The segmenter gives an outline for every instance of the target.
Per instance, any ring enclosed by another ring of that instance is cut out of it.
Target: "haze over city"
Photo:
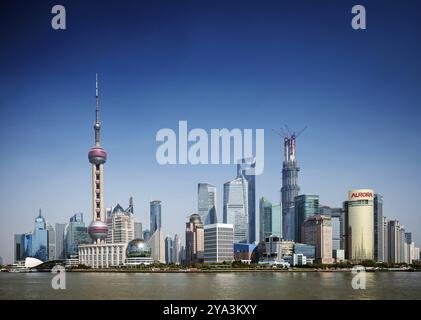
[[[112,1],[98,8],[98,3],[77,1],[69,5],[67,31],[54,31],[50,25],[50,4],[28,4],[18,0],[5,10],[2,3],[0,13],[0,113],[0,146],[2,150],[0,192],[0,255],[7,262],[13,261],[13,234],[32,231],[39,207],[49,223],[67,222],[74,213],[83,212],[87,225],[91,219],[91,169],[86,153],[94,145],[95,72],[100,75],[101,143],[109,154],[105,169],[105,207],[119,203],[125,208],[131,195],[134,199],[135,217],[149,228],[149,200],[162,200],[162,223],[165,236],[177,233],[183,237],[187,216],[197,211],[197,183],[207,182],[217,186],[217,217],[222,220],[223,183],[236,177],[235,165],[179,165],[161,166],[156,161],[156,132],[162,128],[178,129],[178,120],[187,120],[190,128],[241,128],[265,129],[265,171],[256,180],[256,200],[263,196],[274,202],[280,201],[282,150],[282,139],[270,131],[286,124],[294,130],[309,127],[297,140],[297,156],[301,193],[319,194],[321,205],[341,206],[350,189],[371,188],[384,196],[384,216],[398,220],[413,234],[415,243],[421,243],[421,223],[418,199],[421,190],[419,165],[421,157],[419,117],[421,53],[420,42],[412,40],[420,37],[420,5],[407,1],[399,4],[399,15],[395,16],[394,5],[380,1],[367,4],[368,28],[360,32],[350,28],[352,2],[327,1],[323,6],[310,2],[284,3],[270,1],[258,6],[253,1],[235,2],[129,2],[123,7]]]

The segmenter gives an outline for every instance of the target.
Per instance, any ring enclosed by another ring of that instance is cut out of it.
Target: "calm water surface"
[[[421,299],[421,272],[388,272],[366,273],[366,290],[353,290],[351,284],[353,274],[349,272],[333,272],[329,273],[305,272],[285,272],[281,273],[225,273],[203,274],[163,273],[66,273],[66,290],[53,290],[51,286],[51,280],[54,275],[47,273],[0,273],[0,299]]]

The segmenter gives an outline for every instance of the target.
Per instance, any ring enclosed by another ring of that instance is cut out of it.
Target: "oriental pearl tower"
[[[107,237],[107,224],[105,223],[104,210],[103,172],[104,164],[106,162],[107,154],[105,150],[100,145],[100,132],[99,109],[98,79],[96,74],[96,120],[94,125],[95,137],[95,146],[91,148],[88,154],[89,161],[92,165],[92,221],[88,228],[88,232],[94,243],[98,243],[105,242],[105,238]]]

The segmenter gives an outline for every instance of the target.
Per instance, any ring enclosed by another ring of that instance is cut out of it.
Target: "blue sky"
[[[415,240],[421,246],[421,222],[418,200],[421,190],[419,127],[421,92],[421,4],[416,1],[359,1],[367,8],[367,30],[355,32],[350,25],[353,1],[191,1],[79,1],[60,1],[67,9],[67,31],[56,31],[51,28],[51,9],[56,1],[11,1],[0,4],[0,145],[2,152],[0,171],[0,255],[10,262],[13,257],[13,234],[32,230],[38,207],[42,208],[46,219],[52,223],[67,221],[74,212],[83,212],[88,223],[91,218],[90,169],[87,153],[93,142],[95,72],[100,74],[102,144],[109,154],[105,170],[105,203],[107,207],[120,203],[126,207],[130,196],[134,197],[136,218],[149,227],[149,200],[163,200],[163,224],[165,235],[183,234],[186,217],[196,210],[197,182],[210,182],[218,187],[218,218],[222,218],[222,184],[236,175],[233,165],[161,166],[155,161],[156,131],[167,127],[176,129],[179,120],[187,120],[190,128],[265,128],[265,173],[257,178],[257,197],[263,196],[278,202],[281,182],[281,140],[270,131],[285,124],[296,129],[309,125],[297,144],[297,157],[301,169],[299,178],[302,193],[319,193],[322,205],[340,206],[351,188],[368,187],[384,195],[386,217],[399,219],[414,235]]]

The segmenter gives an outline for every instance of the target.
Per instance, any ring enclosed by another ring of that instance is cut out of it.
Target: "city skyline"
[[[371,188],[384,197],[384,217],[397,220],[414,234],[414,241],[419,244],[421,224],[416,200],[420,190],[421,173],[417,167],[421,154],[417,138],[421,132],[416,120],[421,115],[416,101],[421,101],[416,73],[420,68],[418,57],[421,51],[418,43],[412,43],[414,28],[420,23],[411,19],[411,5],[405,2],[400,23],[389,26],[373,17],[365,34],[356,34],[349,26],[349,9],[346,4],[337,4],[337,9],[344,21],[330,16],[334,8],[324,11],[309,3],[309,22],[298,26],[274,4],[256,12],[257,17],[268,16],[267,21],[253,20],[254,29],[246,28],[244,15],[235,19],[236,27],[223,18],[215,31],[211,29],[211,20],[218,15],[215,8],[205,15],[205,8],[198,6],[191,10],[206,19],[201,23],[188,14],[188,24],[182,24],[165,10],[162,15],[170,21],[163,26],[177,26],[172,32],[163,27],[155,31],[156,39],[148,36],[156,25],[139,10],[143,20],[139,25],[129,13],[127,24],[134,27],[127,38],[118,38],[127,25],[111,14],[116,30],[106,27],[104,18],[111,12],[113,4],[102,13],[89,11],[99,21],[98,26],[82,35],[90,17],[70,24],[66,34],[57,34],[32,17],[32,30],[15,30],[23,36],[0,40],[3,50],[0,54],[2,67],[10,55],[17,55],[0,76],[1,147],[4,152],[1,168],[0,199],[3,205],[0,227],[0,254],[7,263],[13,261],[13,234],[32,230],[38,208],[42,207],[44,219],[51,224],[66,222],[77,211],[89,218],[91,210],[89,169],[85,156],[92,143],[93,78],[97,71],[101,78],[102,142],[109,154],[105,176],[105,207],[111,207],[133,195],[136,205],[136,217],[145,226],[149,225],[149,201],[162,200],[162,224],[165,235],[183,234],[186,216],[197,212],[197,182],[215,184],[218,195],[223,195],[223,184],[234,177],[235,165],[205,166],[160,166],[155,162],[156,132],[163,127],[176,128],[179,120],[188,120],[192,127],[213,128],[265,128],[265,172],[256,178],[256,200],[263,196],[273,203],[280,201],[282,158],[282,141],[270,131],[286,124],[293,128],[309,127],[298,141],[297,160],[301,169],[299,178],[300,194],[318,194],[321,204],[340,208],[350,189]],[[109,39],[100,33],[106,29],[117,42],[116,48],[106,50]],[[80,15],[94,4],[75,4],[73,11]],[[218,221],[222,221],[222,196],[219,196],[216,208]],[[383,4],[382,19],[393,12],[391,4]],[[380,29],[388,34],[389,41],[375,41]],[[339,29],[329,38],[325,27],[331,23]],[[162,54],[156,59],[150,60],[160,49],[169,50],[171,57]],[[289,25],[300,41],[294,40],[283,29]],[[16,52],[26,46],[32,47],[31,56]],[[182,9],[172,7],[178,19],[184,15]],[[61,49],[80,45],[80,53]],[[243,107],[252,110],[251,115],[238,113]],[[290,5],[281,9],[294,11],[302,7]],[[305,52],[311,48],[315,56],[311,60]],[[61,47],[48,54],[44,48]],[[402,50],[394,51],[394,43],[399,43]],[[241,12],[251,12],[254,6],[250,5]],[[151,5],[150,12],[157,14],[158,8]],[[321,41],[323,45],[312,47],[314,41]],[[224,9],[231,11],[235,9],[232,3]],[[406,59],[395,59],[403,51]],[[140,42],[129,50],[127,45]],[[60,64],[53,56],[61,55]],[[310,32],[314,27],[320,34]],[[202,60],[210,61],[203,67]],[[46,65],[45,71],[37,65]],[[40,12],[42,5],[33,10]],[[386,63],[391,69],[383,70]],[[377,57],[378,51],[386,55]],[[193,25],[195,31],[187,32]]]

